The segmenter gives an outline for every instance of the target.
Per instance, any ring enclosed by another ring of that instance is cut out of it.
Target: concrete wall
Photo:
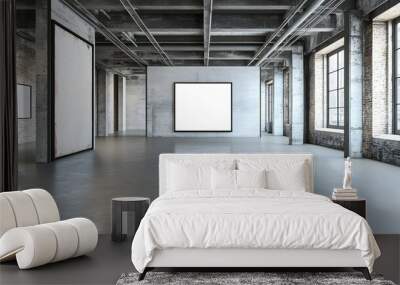
[[[31,142],[34,142],[36,138],[36,85],[35,62],[35,43],[21,38],[17,36],[16,39],[16,80],[18,84],[30,85],[32,87],[31,106],[32,115],[30,119],[18,119],[18,142],[19,144]]]
[[[121,76],[118,76],[118,131],[123,133],[126,129],[126,78]]]
[[[146,74],[141,74],[139,75],[131,76],[127,78],[126,83],[126,127],[127,131],[131,134],[140,135],[145,135],[146,127]]]
[[[283,112],[283,135],[285,136],[289,136],[290,134],[290,103],[289,105],[290,99],[290,71],[288,68],[284,70],[283,75],[284,75],[283,82],[284,101]]]
[[[106,82],[105,105],[106,126],[106,132],[105,130],[106,136],[115,132],[114,123],[114,73],[107,71],[106,74],[106,79],[105,77]]]
[[[169,136],[194,137],[256,137],[260,135],[260,71],[259,67],[148,67],[147,72],[148,87],[147,94],[147,135],[152,136],[171,137]],[[230,133],[174,133],[173,128],[173,83],[178,81],[197,82],[232,82],[233,102],[233,131]]]
[[[95,29],[78,15],[73,11],[63,4],[61,0],[51,0],[51,18],[69,29],[78,35],[90,42],[94,44],[95,42]]]
[[[50,70],[48,68],[50,62],[49,51],[48,49],[51,45],[50,29],[49,20],[54,20],[90,42],[95,43],[95,30],[90,24],[85,21],[73,11],[62,3],[61,0],[36,0],[36,7],[35,37],[36,53],[36,141],[36,162],[51,162],[50,152],[49,152],[51,140],[49,136],[50,134],[48,123],[50,115],[51,105],[48,98],[54,94],[49,94],[49,82],[51,78]],[[93,86],[95,93],[95,80]],[[95,69],[93,65],[93,73]]]

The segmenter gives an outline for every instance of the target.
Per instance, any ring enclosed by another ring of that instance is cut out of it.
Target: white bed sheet
[[[379,256],[380,252],[368,223],[360,216],[334,203],[324,196],[305,192],[250,189],[237,191],[221,191],[215,192],[203,190],[172,192],[164,194],[154,201],[142,221],[132,243],[132,261],[136,269],[141,273],[152,259],[155,249],[180,248],[248,248],[294,249],[360,249],[361,255],[371,272],[374,261]]]

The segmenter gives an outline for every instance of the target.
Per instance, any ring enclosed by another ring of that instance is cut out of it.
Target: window
[[[393,44],[393,101],[393,134],[400,134],[400,18],[393,21],[393,37],[394,35]]]
[[[333,128],[340,129],[344,128],[344,52],[343,47],[332,52],[327,55],[327,128]]]

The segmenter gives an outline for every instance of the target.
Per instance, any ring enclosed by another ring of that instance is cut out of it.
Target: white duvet
[[[137,270],[141,273],[152,258],[155,249],[175,248],[256,248],[325,249],[355,249],[360,250],[367,267],[372,271],[374,260],[380,255],[380,251],[373,236],[370,228],[366,220],[334,203],[324,196],[304,192],[248,189],[237,191],[183,191],[167,193],[161,196],[154,201],[143,219],[134,238],[132,246],[132,261]]]

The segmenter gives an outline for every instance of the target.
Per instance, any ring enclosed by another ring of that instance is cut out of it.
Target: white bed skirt
[[[172,249],[155,250],[153,259],[146,267],[365,267],[367,266],[361,255],[360,250],[340,250],[318,249],[197,249],[189,248],[185,249],[177,248],[170,248]]]

